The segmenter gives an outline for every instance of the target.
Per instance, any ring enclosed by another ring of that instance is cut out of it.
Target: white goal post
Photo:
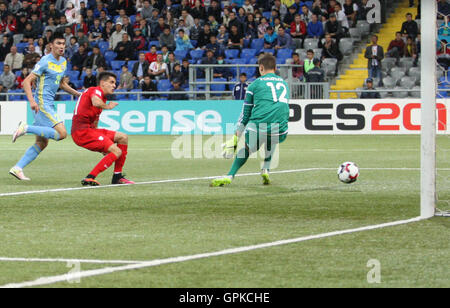
[[[437,83],[436,55],[437,49],[437,2],[434,0],[421,1],[421,95],[421,105],[422,111],[421,122],[421,218],[432,218],[435,214],[437,198],[436,183],[436,105]]]

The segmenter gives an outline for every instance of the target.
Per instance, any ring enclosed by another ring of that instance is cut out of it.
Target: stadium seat
[[[189,53],[192,59],[196,61],[202,59],[202,58],[204,54],[204,50],[200,49],[201,50],[191,50]]]
[[[183,59],[187,57],[188,53],[188,51],[186,50],[182,50],[180,51],[174,51],[175,58],[181,63]]]
[[[403,77],[399,80],[400,87],[404,88],[411,89],[415,86],[415,79],[411,77],[407,76]]]
[[[364,37],[369,35],[371,31],[370,30],[370,25],[367,21],[363,20],[359,20],[358,22],[357,20],[357,26],[356,26],[359,30],[362,36]]]
[[[168,91],[170,91],[172,89],[172,85],[170,81],[171,80],[166,79],[162,79],[157,82],[157,90],[161,92]],[[160,96],[165,97],[169,96],[167,95],[169,94],[163,94]]]
[[[240,51],[237,49],[226,49],[225,52],[225,57],[228,59],[233,59],[238,58],[239,54]]]
[[[251,46],[251,49],[255,49],[257,54],[262,48],[263,50],[264,44],[264,39],[253,39],[250,46]]]
[[[105,53],[109,48],[109,42],[105,41],[100,41],[98,44],[98,46],[102,54],[106,54]]]
[[[194,48],[196,48],[198,44],[198,41],[196,40],[191,40],[191,43]]]
[[[353,50],[353,39],[349,38],[342,38],[339,43],[339,49],[344,56],[348,56],[352,54]]]
[[[294,52],[290,49],[279,49],[277,53],[277,57],[282,58],[292,58],[292,53]]]
[[[399,80],[405,76],[405,71],[397,67],[395,67],[391,69],[390,74],[391,77],[398,82]]]
[[[75,85],[76,89],[80,89],[82,88],[84,84],[84,80],[74,80],[71,82]]]
[[[273,14],[269,11],[265,12],[262,13],[263,17],[264,17],[268,20],[270,20],[272,15]]]
[[[421,69],[418,67],[413,67],[408,70],[408,74],[407,75],[411,77],[414,77],[416,80],[417,81],[419,80],[420,82],[421,76]]]
[[[383,79],[383,83],[385,87],[386,88],[393,89],[396,85],[397,81],[391,77],[389,76]]]
[[[411,89],[415,91],[409,91],[409,96],[415,98],[420,98],[421,96],[421,91],[420,93],[421,87],[419,86],[415,86]]]
[[[361,30],[358,28],[350,28],[349,31],[350,37],[354,39],[356,41],[361,41]]]
[[[307,38],[304,41],[304,49],[308,50],[309,49],[313,49],[318,48],[319,43],[319,39]]]
[[[380,91],[379,94],[380,92],[380,97],[382,98],[386,98],[390,96],[390,92],[384,91]],[[379,89],[383,89],[385,90],[388,88],[384,87]]]
[[[400,58],[399,65],[401,67],[406,68],[406,70],[408,70],[413,67],[414,63],[414,59],[413,58],[403,57],[405,58]]]
[[[306,58],[307,56],[307,50],[305,49],[297,49],[295,52],[299,54],[300,59],[302,59],[302,60]]]
[[[18,101],[23,100],[25,96],[23,95],[9,95],[9,100],[12,101]],[[20,93],[24,94],[24,93],[22,89],[16,89],[14,90],[9,90],[8,93]]]
[[[409,94],[409,92],[407,91],[396,91],[392,93],[395,98],[407,98]],[[393,89],[397,90],[401,90],[403,89],[399,87],[397,87]]]
[[[4,64],[4,62],[0,62],[0,72],[3,72]]]
[[[273,54],[271,55],[275,55],[275,49],[262,49],[261,52]]]
[[[78,71],[66,71],[66,74],[72,82],[79,79],[80,72]]]
[[[225,82],[222,84],[212,84],[211,87],[211,91],[220,91],[225,92],[226,90],[226,84],[224,84],[228,81],[224,78],[214,78],[213,81],[216,82]],[[219,96],[223,95],[223,93],[214,93],[213,96]]]
[[[322,53],[322,49],[320,48],[315,48],[317,49],[313,49],[315,56],[315,58],[321,59]]]
[[[16,78],[21,76],[22,73],[21,70],[19,70],[15,72],[15,74]]]
[[[22,42],[17,44],[16,45],[18,54],[19,53],[24,53],[25,48],[28,47],[28,43],[26,42]]]
[[[396,60],[395,58],[384,58],[381,62],[381,67],[382,71],[388,72],[395,66]]]
[[[133,68],[134,64],[138,62],[137,60],[130,60],[129,62],[128,60],[127,67],[128,65],[128,70],[131,72]]]
[[[248,62],[248,59],[250,59],[254,57],[255,57],[257,51],[255,50],[257,49],[243,49],[241,53],[241,56],[240,56],[242,59],[246,59]]]
[[[126,62],[125,61],[115,60],[113,61],[111,61],[111,66],[112,70],[117,71],[117,70],[121,70],[122,66],[125,65]]]
[[[138,100],[138,96],[139,95],[135,94],[143,91],[140,89],[133,89],[130,91],[129,92],[135,93],[133,94],[130,93],[128,96],[129,99],[132,100]],[[140,97],[141,99],[143,98],[141,97]]]
[[[331,58],[325,58],[322,63],[322,68],[325,72],[327,76],[332,76],[334,75],[336,71],[336,67],[338,62],[337,59]]]
[[[150,41],[149,44],[149,48],[150,50],[151,46],[156,46],[157,50],[158,49],[160,48],[160,42],[156,40],[152,41]]]
[[[106,51],[104,55],[107,62],[109,65],[111,62],[111,61],[115,60],[115,59],[117,56],[118,55],[114,52],[109,50],[107,51]]]
[[[255,76],[256,72],[256,67],[245,67],[241,69],[240,70],[241,73],[246,73],[247,77],[247,78],[251,78]]]
[[[293,38],[293,42],[295,49],[300,49],[302,47],[303,39],[299,38]]]
[[[196,87],[195,87],[197,91],[205,91],[206,89],[206,85],[204,84],[197,84]],[[197,82],[204,82],[207,80],[203,78],[199,78],[198,77]]]

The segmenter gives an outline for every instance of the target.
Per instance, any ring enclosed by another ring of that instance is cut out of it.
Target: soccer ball
[[[338,175],[339,180],[344,183],[348,184],[352,183],[356,181],[359,175],[359,169],[357,165],[355,163],[351,162],[345,162],[340,165],[340,166],[337,173]]]

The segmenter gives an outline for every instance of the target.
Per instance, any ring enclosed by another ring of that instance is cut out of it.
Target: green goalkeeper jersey
[[[274,73],[270,73],[260,77],[253,82],[247,89],[246,96],[244,103],[243,111],[238,122],[238,130],[243,130],[247,125],[247,129],[254,130],[256,129],[261,132],[273,135],[282,135],[288,133],[289,109],[289,88],[287,83],[280,77]]]

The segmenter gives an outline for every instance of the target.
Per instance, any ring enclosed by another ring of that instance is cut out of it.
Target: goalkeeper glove
[[[232,138],[227,141],[222,145],[224,150],[222,154],[225,159],[229,159],[233,158],[236,152],[238,142],[238,138],[235,134]]]

